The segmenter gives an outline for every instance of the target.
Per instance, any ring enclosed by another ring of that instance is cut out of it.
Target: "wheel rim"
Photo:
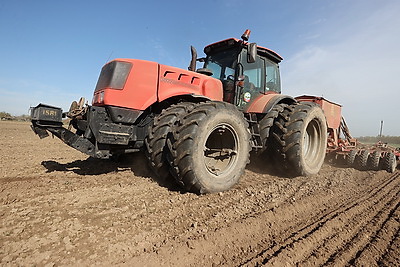
[[[204,164],[206,168],[209,173],[215,176],[220,176],[229,172],[235,164],[238,157],[238,153],[239,141],[237,133],[231,125],[224,123],[222,123],[215,126],[207,135],[204,145]]]
[[[315,166],[319,164],[318,160],[320,156],[318,151],[321,151],[321,129],[319,124],[317,120],[312,120],[307,126],[304,136],[303,141],[303,147],[302,151],[303,153],[303,157],[308,165],[313,166]]]

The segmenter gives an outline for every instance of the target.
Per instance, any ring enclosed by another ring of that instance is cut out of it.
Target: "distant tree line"
[[[2,111],[4,112],[0,112],[0,117],[4,117],[11,116],[9,113]]]
[[[13,116],[9,113],[3,111],[1,112],[0,113],[0,120],[6,120],[23,121],[28,121],[30,120],[30,116],[28,115]]]
[[[362,143],[376,143],[380,141],[384,143],[392,144],[396,144],[400,145],[400,136],[381,136],[383,137],[375,136],[364,136],[356,138]]]

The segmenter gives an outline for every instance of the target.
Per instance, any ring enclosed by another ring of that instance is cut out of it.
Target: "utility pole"
[[[383,125],[384,121],[382,119],[381,121],[380,130],[379,137],[382,138]]]

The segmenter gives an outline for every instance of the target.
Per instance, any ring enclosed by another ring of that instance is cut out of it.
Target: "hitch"
[[[81,119],[86,113],[88,108],[88,104],[85,105],[85,98],[83,97],[81,97],[79,101],[79,102],[74,101],[72,102],[69,110],[66,114],[66,116],[72,119],[79,118],[77,119]]]
[[[45,138],[49,136],[49,132],[60,139],[65,143],[70,146],[76,149],[93,157],[105,157],[100,153],[96,153],[95,145],[85,138],[80,136],[65,128],[63,126],[62,118],[66,118],[66,113],[63,113],[61,108],[56,107],[45,104],[40,104],[35,107],[31,107],[31,120],[32,124],[31,127],[35,134],[37,134],[41,139]]]
[[[31,114],[31,119],[32,123],[31,127],[35,134],[37,134],[41,139],[45,138],[49,136],[48,131],[47,133],[46,128],[58,128],[63,126],[62,120],[63,116],[62,109],[60,108],[44,104],[39,104],[38,106],[30,108]]]

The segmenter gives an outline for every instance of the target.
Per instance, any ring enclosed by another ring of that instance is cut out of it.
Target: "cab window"
[[[223,51],[218,52],[208,56],[204,65],[204,68],[210,69],[213,72],[212,77],[219,79],[222,81],[226,80],[230,75],[235,75],[235,69],[237,61],[238,49],[234,48]]]
[[[240,58],[239,74],[243,80],[243,87],[237,97],[236,103],[240,109],[244,109],[255,99],[260,95],[264,93],[265,87],[265,66],[264,59],[259,56],[256,57],[256,62],[252,63],[247,63],[247,50],[243,48]]]
[[[273,91],[281,94],[281,90],[280,77],[278,64],[275,63],[267,59],[265,60],[266,64],[266,86],[265,90],[268,91]]]
[[[249,91],[256,92],[264,91],[263,87],[264,65],[263,59],[261,57],[257,56],[256,61],[255,63],[248,63],[247,60],[247,51],[243,49],[242,58],[243,73],[244,79],[244,86],[245,90]]]

